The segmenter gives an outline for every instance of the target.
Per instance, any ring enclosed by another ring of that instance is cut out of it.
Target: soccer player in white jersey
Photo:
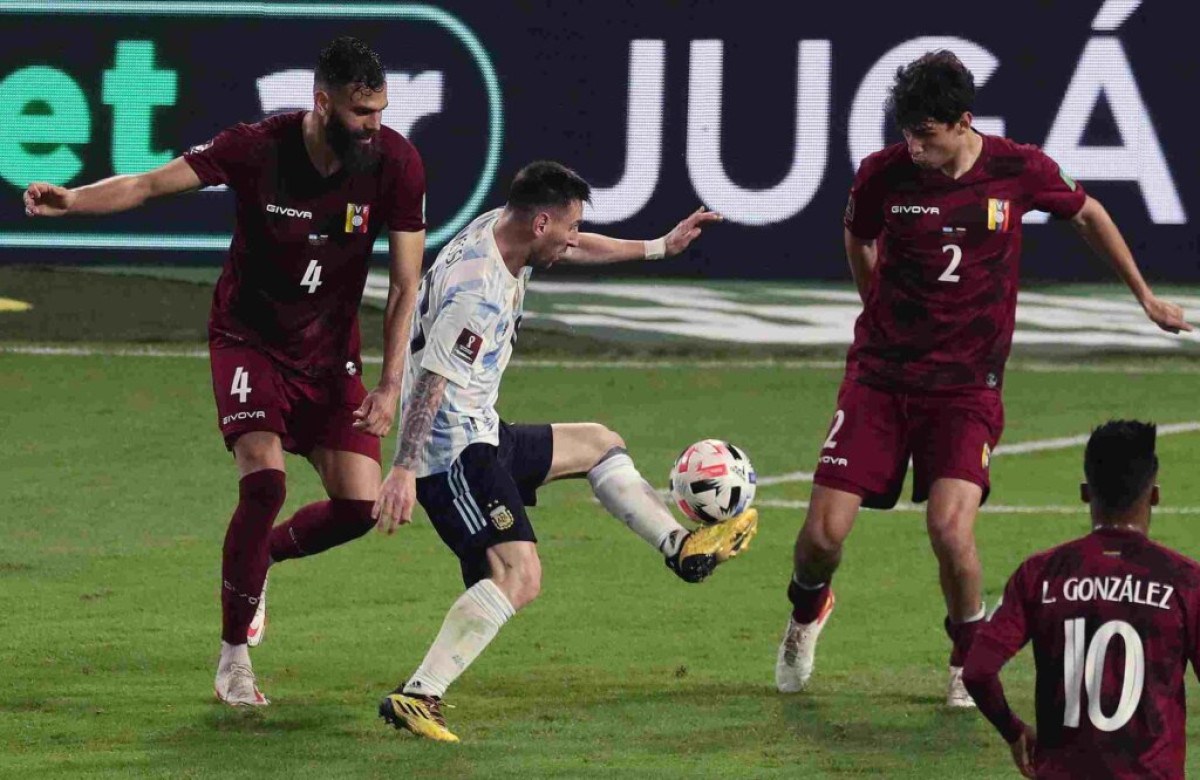
[[[559,263],[598,264],[675,255],[683,251],[718,215],[700,208],[663,238],[648,242],[620,240],[579,231],[583,206],[591,187],[573,171],[555,162],[535,162],[522,169],[513,180],[506,207],[482,214],[441,250],[420,288],[402,394],[403,424],[394,463],[374,507],[379,529],[389,533],[410,520],[414,502],[419,501],[444,542],[459,558],[466,591],[452,604],[441,629],[418,669],[379,705],[380,715],[392,725],[438,741],[458,741],[441,715],[441,697],[517,611],[538,597],[541,572],[535,535],[524,507],[536,504],[536,488],[555,479],[585,476],[604,508],[663,555],[669,568],[687,582],[699,582],[745,547],[757,529],[757,512],[752,509],[727,522],[690,532],[678,524],[659,494],[640,476],[619,435],[600,424],[509,425],[499,419],[494,406],[520,323],[527,281],[533,269]]]

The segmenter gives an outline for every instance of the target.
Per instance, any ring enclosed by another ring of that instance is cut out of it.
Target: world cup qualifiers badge
[[[369,204],[363,205],[348,203],[346,208],[345,233],[368,233],[369,212],[370,208]]]

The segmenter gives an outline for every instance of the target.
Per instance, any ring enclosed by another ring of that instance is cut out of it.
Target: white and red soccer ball
[[[744,451],[724,441],[708,439],[696,443],[685,449],[676,461],[670,475],[672,495],[678,507],[689,519],[702,524],[716,524],[737,516],[751,505],[756,492],[756,473]]]

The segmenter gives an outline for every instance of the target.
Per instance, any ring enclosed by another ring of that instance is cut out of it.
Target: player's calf
[[[375,521],[371,515],[373,501],[342,499],[334,499],[317,502],[304,506],[285,522],[274,527],[270,536],[271,564],[294,558],[311,556],[361,537],[374,527]]]

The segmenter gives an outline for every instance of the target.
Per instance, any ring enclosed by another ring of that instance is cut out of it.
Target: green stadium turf
[[[372,535],[317,558],[284,563],[271,574],[271,622],[266,643],[252,656],[271,706],[261,711],[235,711],[213,702],[212,683],[219,629],[218,582],[221,540],[235,500],[235,471],[216,431],[207,360],[191,358],[41,356],[0,353],[0,490],[5,506],[0,515],[0,776],[315,777],[1016,777],[1007,749],[977,713],[943,710],[947,650],[935,564],[918,512],[865,513],[852,535],[836,583],[839,606],[822,639],[812,691],[784,698],[772,689],[774,654],[786,617],[791,544],[804,510],[772,504],[804,501],[810,487],[801,481],[762,487],[762,531],[749,551],[699,587],[678,582],[652,551],[594,504],[584,482],[550,485],[531,516],[539,532],[545,569],[543,597],[514,620],[448,695],[450,725],[464,740],[456,746],[425,743],[386,727],[375,715],[377,700],[416,666],[461,587],[456,564],[422,516],[393,538]],[[674,455],[693,439],[724,437],[746,448],[763,476],[810,469],[831,413],[840,371],[808,368],[570,368],[516,366],[503,387],[500,411],[513,421],[600,420],[623,434],[644,474],[662,486]],[[1111,416],[1135,416],[1170,423],[1200,420],[1195,375],[1160,362],[1082,372],[1013,371],[1007,384],[1008,444],[1078,434]],[[1000,457],[994,459],[995,505],[1046,508],[1026,514],[984,513],[977,529],[990,600],[1024,556],[1087,531],[1083,506],[1071,513],[1081,472],[1081,446]],[[1153,523],[1152,535],[1190,555],[1200,554],[1200,433],[1183,433],[1160,442],[1164,512]],[[1024,652],[1006,669],[1005,680],[1017,711],[1032,717],[1032,661]],[[289,459],[288,513],[321,495],[317,479],[303,460]],[[1195,746],[1200,728],[1193,678],[1189,736]],[[1200,751],[1191,751],[1188,770],[1200,773]]]

